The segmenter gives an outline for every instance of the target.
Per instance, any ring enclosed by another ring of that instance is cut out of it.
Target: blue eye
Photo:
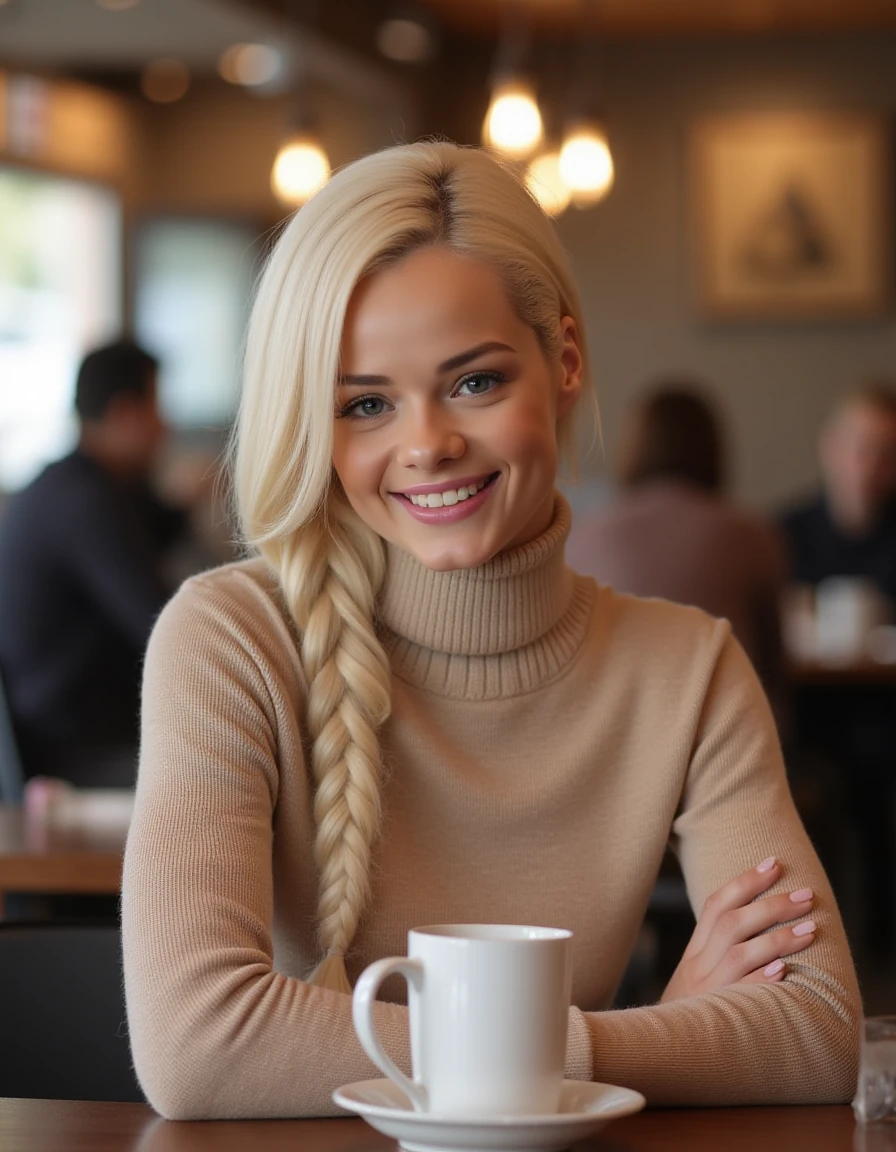
[[[466,376],[459,382],[455,395],[478,396],[485,395],[494,390],[496,386],[504,381],[505,377],[501,373],[493,371],[482,371],[471,373]]]
[[[388,408],[387,402],[381,397],[374,395],[367,395],[356,398],[337,411],[336,418],[352,417],[362,419],[371,419],[381,416]]]

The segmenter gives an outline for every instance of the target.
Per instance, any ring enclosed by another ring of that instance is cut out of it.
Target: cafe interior
[[[896,115],[896,9],[891,0],[224,0],[0,0],[0,549],[11,549],[1,522],[45,468],[76,443],[75,380],[85,354],[126,334],[158,359],[158,403],[167,431],[152,474],[158,493],[189,508],[189,534],[164,555],[166,586],[240,556],[228,501],[224,452],[239,398],[244,333],[258,272],[282,225],[344,164],[391,145],[430,137],[488,148],[511,165],[555,223],[581,291],[600,425],[581,437],[579,476],[561,481],[574,518],[569,553],[589,572],[590,525],[627,498],[617,465],[633,409],[663,382],[702,396],[723,430],[725,501],[777,534],[789,514],[829,484],[822,444],[845,395],[867,383],[896,395],[894,119]],[[198,1138],[154,1125],[129,1063],[122,996],[118,895],[135,782],[69,779],[29,767],[0,634],[0,1091],[0,1148],[199,1148]],[[889,513],[888,576],[854,568],[811,576],[792,563],[785,541],[774,599],[777,670],[764,682],[779,726],[793,798],[837,893],[868,1016],[896,1012],[896,743],[871,769],[852,759],[850,730],[877,724],[896,737],[896,601],[896,519]],[[656,1001],[694,927],[693,915],[674,856],[666,856],[617,1001],[619,1007]],[[131,1113],[54,1113],[64,1100],[131,1102]],[[879,414],[890,431],[888,508],[896,503],[896,400]],[[729,1129],[681,1130],[689,1148],[735,1146]],[[304,1133],[275,1122],[251,1147],[291,1147]],[[639,592],[676,598],[655,576],[664,559],[651,555]],[[817,1147],[854,1147],[838,1112],[836,1142],[816,1116]],[[334,1129],[306,1121],[306,1145],[336,1148]],[[660,1129],[623,1129],[624,1147],[653,1147]],[[1,570],[16,563],[0,555],[0,632],[10,624]],[[739,1138],[777,1147],[751,1119]],[[247,1139],[217,1126],[210,1148]],[[368,1133],[350,1129],[339,1148],[362,1147]]]

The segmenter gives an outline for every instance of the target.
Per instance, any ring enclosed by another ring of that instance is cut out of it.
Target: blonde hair
[[[581,309],[567,261],[551,223],[515,177],[481,150],[444,143],[421,143],[391,148],[358,160],[342,170],[293,217],[278,240],[260,279],[248,330],[242,395],[233,451],[234,496],[245,542],[260,553],[277,577],[299,635],[300,655],[308,686],[306,709],[314,779],[315,859],[320,872],[318,912],[320,942],[326,957],[310,979],[349,991],[344,962],[369,894],[370,857],[380,818],[380,770],[377,731],[390,714],[390,669],[375,628],[375,604],[386,571],[382,543],[352,510],[334,477],[332,466],[334,399],[345,313],[358,281],[424,246],[442,245],[497,269],[519,317],[531,326],[548,356],[560,356],[560,317],[573,316],[587,364]],[[571,417],[557,425],[560,449],[571,456]]]

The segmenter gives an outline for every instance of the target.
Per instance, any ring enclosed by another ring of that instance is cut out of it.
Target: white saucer
[[[611,1120],[639,1111],[645,1106],[645,1098],[637,1091],[605,1084],[566,1080],[563,1085],[558,1113],[552,1114],[461,1119],[414,1111],[405,1094],[390,1079],[374,1079],[344,1086],[333,1092],[333,1099],[339,1106],[359,1114],[375,1129],[398,1140],[401,1147],[412,1152],[557,1152],[594,1133]]]

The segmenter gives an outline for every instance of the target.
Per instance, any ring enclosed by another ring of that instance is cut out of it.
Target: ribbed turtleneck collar
[[[380,599],[378,618],[397,675],[450,695],[495,695],[498,683],[514,692],[533,688],[556,672],[582,640],[587,612],[576,592],[576,577],[564,563],[564,546],[572,520],[567,500],[557,493],[551,526],[534,541],[500,555],[476,569],[434,572],[399,548],[389,545],[387,575]]]

